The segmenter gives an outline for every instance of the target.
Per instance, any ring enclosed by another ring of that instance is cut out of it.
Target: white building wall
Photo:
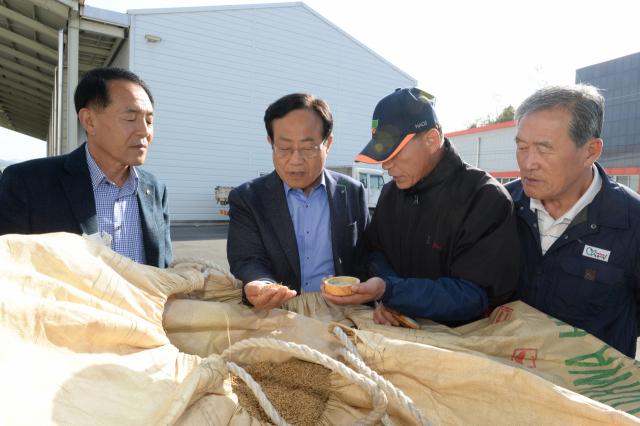
[[[480,151],[478,167],[490,173],[497,172],[511,172],[519,170],[516,158],[516,146],[515,142],[516,128],[514,124],[513,126],[452,136],[448,137],[459,152],[464,161],[476,167],[478,137],[480,140]]]
[[[125,39],[118,53],[110,66],[115,67],[129,69],[130,42],[129,39]]]
[[[216,7],[183,9],[169,13],[132,11],[132,29],[130,37],[130,68],[148,82],[154,94],[156,117],[154,122],[155,134],[144,168],[161,178],[169,188],[172,221],[221,220],[227,218],[218,212],[226,207],[216,204],[215,186],[235,186],[258,176],[258,172],[269,172],[274,169],[263,121],[264,112],[268,105],[284,95],[295,92],[310,93],[327,100],[334,117],[334,140],[326,165],[350,164],[370,139],[371,114],[378,101],[398,87],[413,86],[416,82],[409,76],[389,64],[309,9],[299,3],[293,6],[242,8],[233,9]],[[163,38],[159,43],[146,43],[145,34]]]

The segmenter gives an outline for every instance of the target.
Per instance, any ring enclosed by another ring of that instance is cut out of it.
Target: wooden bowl
[[[325,286],[325,291],[333,295],[338,296],[349,296],[355,293],[351,290],[351,285],[360,282],[358,278],[346,276],[338,276],[326,280],[324,284]]]
[[[393,316],[402,326],[406,328],[417,329],[421,329],[421,325],[419,323],[412,319],[406,316],[388,308],[387,307],[388,310]]]

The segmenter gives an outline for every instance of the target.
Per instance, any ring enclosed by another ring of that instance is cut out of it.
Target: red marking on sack
[[[492,322],[492,324],[496,324],[496,323],[509,320],[514,309],[505,306],[501,306],[497,309],[496,313],[497,312]]]
[[[537,349],[529,348],[522,348],[520,349],[515,349],[511,360],[516,362],[526,367],[531,368],[536,368],[536,363],[538,351]]]
[[[220,210],[219,213],[222,215],[228,215],[228,211],[224,210]]]

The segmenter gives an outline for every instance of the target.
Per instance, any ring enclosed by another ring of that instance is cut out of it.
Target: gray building
[[[576,83],[588,83],[600,89],[606,101],[605,110],[605,118],[602,136],[604,143],[603,150],[599,162],[611,175],[615,175],[618,181],[638,191],[640,168],[640,52],[634,54],[582,68],[576,71]]]
[[[216,200],[216,187],[232,187],[274,170],[263,120],[264,112],[269,104],[286,94],[297,92],[311,93],[326,100],[331,107],[334,119],[334,142],[327,160],[327,166],[350,166],[370,136],[371,113],[380,99],[398,87],[417,86],[416,80],[377,54],[302,2],[129,10],[127,14],[87,6],[83,0],[0,0],[0,126],[48,141],[48,156],[68,153],[86,140],[83,128],[78,123],[73,101],[73,91],[81,74],[98,66],[116,66],[129,69],[146,80],[155,95],[154,143],[143,167],[164,181],[170,193],[172,222],[228,220],[228,208]]]

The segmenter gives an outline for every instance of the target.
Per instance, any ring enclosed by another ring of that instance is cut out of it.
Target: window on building
[[[617,182],[628,187],[629,185],[629,176],[627,175],[618,175],[616,181],[617,179]]]
[[[495,178],[497,181],[503,185],[504,185],[512,181],[514,181],[518,179],[518,177],[501,177],[503,178],[497,177],[499,178]]]
[[[639,190],[640,175],[611,175],[612,178],[619,183],[628,187],[637,193]]]

